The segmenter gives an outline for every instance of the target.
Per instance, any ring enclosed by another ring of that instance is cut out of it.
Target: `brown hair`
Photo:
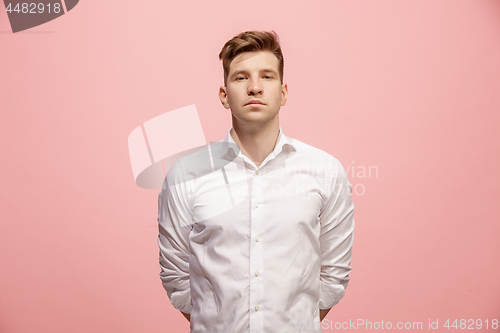
[[[277,57],[279,64],[278,68],[280,76],[281,83],[283,83],[284,63],[284,59],[279,42],[279,38],[274,30],[270,32],[266,31],[248,31],[240,33],[227,42],[226,42],[219,55],[219,59],[223,61],[224,77],[224,84],[226,87],[230,64],[237,55],[244,52],[266,50],[270,51]]]

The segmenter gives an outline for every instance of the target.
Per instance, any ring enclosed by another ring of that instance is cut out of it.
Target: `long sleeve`
[[[320,214],[321,232],[320,236],[321,258],[320,289],[320,309],[327,309],[337,304],[344,295],[349,281],[349,274],[352,269],[350,265],[352,254],[352,247],[354,236],[354,205],[352,202],[352,187],[340,162],[332,156],[330,156],[327,169],[325,181],[325,198]]]
[[[191,207],[189,203],[189,195],[182,161],[178,160],[170,169],[168,173],[158,198],[158,212],[159,234],[158,238],[159,252],[159,261],[161,269],[160,276],[163,286],[173,306],[177,309],[185,313],[191,313],[191,298],[189,278],[189,234],[192,228],[192,214]]]

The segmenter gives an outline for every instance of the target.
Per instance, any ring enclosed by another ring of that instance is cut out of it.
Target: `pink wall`
[[[222,139],[231,125],[229,111],[221,106],[216,93],[223,80],[218,54],[224,43],[240,31],[274,29],[280,36],[285,58],[285,80],[289,86],[289,101],[279,114],[285,134],[330,152],[345,165],[354,188],[356,233],[351,281],[344,298],[326,317],[334,323],[361,320],[376,322],[422,322],[426,332],[429,321],[438,321],[440,332],[446,319],[483,319],[482,332],[500,316],[500,156],[500,2],[496,0],[359,1],[268,2],[201,1],[193,2],[144,1],[140,2],[86,0],[60,18],[24,32],[12,34],[6,14],[0,4],[0,93],[2,170],[0,200],[0,333],[189,332],[189,324],[171,305],[159,279],[156,214],[158,190],[144,190],[134,184],[126,139],[132,130],[149,119],[182,106],[196,104],[208,142]],[[363,325],[357,331],[373,331]]]

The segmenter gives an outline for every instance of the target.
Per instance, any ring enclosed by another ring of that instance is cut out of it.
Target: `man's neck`
[[[279,134],[279,122],[268,122],[267,124],[254,128],[249,128],[246,126],[241,126],[233,120],[233,126],[230,132],[230,134],[235,142],[239,147],[243,155],[247,156],[258,167],[270,153],[274,150]]]

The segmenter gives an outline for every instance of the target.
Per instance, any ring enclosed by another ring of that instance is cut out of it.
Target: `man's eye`
[[[236,80],[245,79],[243,77],[239,77],[237,78],[236,79]]]
[[[265,76],[265,78],[270,79],[273,77],[271,76]]]

